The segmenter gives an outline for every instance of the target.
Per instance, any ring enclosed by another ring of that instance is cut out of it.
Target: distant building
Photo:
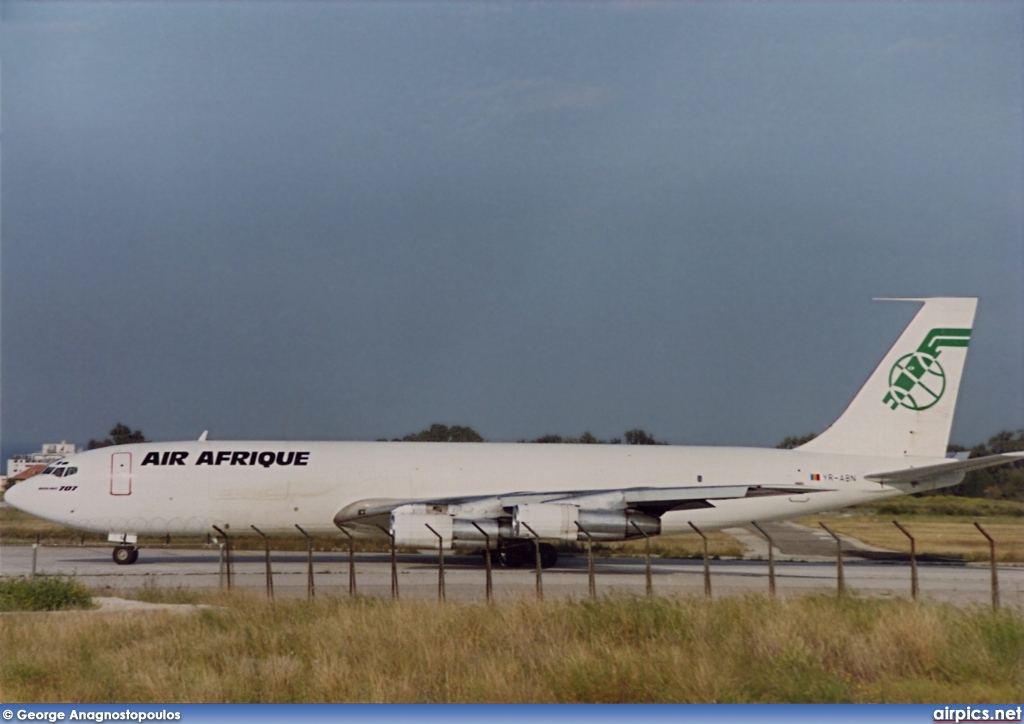
[[[12,479],[16,476],[35,466],[45,466],[66,456],[77,453],[81,450],[73,443],[63,441],[59,443],[48,443],[43,445],[40,452],[16,455],[7,460],[7,478]]]

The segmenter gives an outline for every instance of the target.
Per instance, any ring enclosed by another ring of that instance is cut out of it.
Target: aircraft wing
[[[642,487],[607,490],[574,490],[547,492],[522,491],[499,495],[452,497],[433,499],[370,499],[358,501],[345,507],[334,516],[334,523],[340,527],[353,526],[388,527],[392,512],[401,507],[414,506],[418,509],[435,514],[444,514],[474,519],[498,518],[511,515],[517,506],[544,504],[560,504],[595,510],[616,511],[631,510],[657,518],[668,511],[714,507],[711,501],[760,496],[802,494],[822,492],[825,488],[810,488],[804,485],[729,485],[725,486],[695,486],[664,488]]]
[[[977,470],[1008,464],[1024,460],[1024,452],[1015,452],[986,456],[960,461],[953,461],[949,462],[866,475],[866,479],[882,483],[918,483],[946,476],[952,473],[965,473]]]

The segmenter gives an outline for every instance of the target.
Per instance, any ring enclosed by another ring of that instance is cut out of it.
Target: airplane
[[[793,450],[726,447],[480,443],[214,441],[203,434],[199,440],[112,446],[70,455],[7,491],[6,502],[28,513],[72,528],[108,534],[116,564],[132,564],[138,559],[138,536],[201,535],[219,531],[225,535],[331,535],[391,539],[393,546],[487,551],[508,567],[532,566],[536,542],[544,568],[557,563],[555,543],[565,541],[614,541],[719,529],[751,523],[786,519],[958,484],[967,472],[1024,459],[1024,453],[1006,453],[961,461],[945,455],[976,308],[977,298],[908,299],[923,305],[839,418],[821,434]]]

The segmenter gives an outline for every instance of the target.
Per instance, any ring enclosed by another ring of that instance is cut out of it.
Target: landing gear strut
[[[558,553],[555,547],[549,543],[540,543],[540,549],[541,565],[542,569],[553,567],[557,563],[558,557]]]
[[[121,545],[114,547],[112,554],[113,561],[119,565],[129,565],[133,564],[137,561],[139,553],[138,549],[134,546]]]
[[[505,568],[533,568],[536,562],[533,542],[524,543],[502,546],[492,553],[493,559]],[[546,569],[555,565],[558,558],[558,552],[551,543],[540,543],[541,568]]]

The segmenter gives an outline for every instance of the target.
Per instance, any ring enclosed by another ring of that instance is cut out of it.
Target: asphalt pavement
[[[119,566],[112,562],[109,547],[45,546],[1,546],[0,551],[0,576],[31,575],[34,560],[36,573],[73,576],[95,590],[116,592],[146,587],[212,590],[228,586],[227,570],[217,548],[143,548],[135,565]],[[963,605],[991,605],[991,573],[988,565],[962,564],[918,564],[921,598]],[[910,567],[906,563],[843,559],[844,590],[857,595],[876,597],[910,597]],[[795,561],[775,560],[776,589],[779,596],[838,592],[838,581],[833,542],[831,559]],[[710,566],[712,597],[769,591],[769,572],[766,560],[712,560]],[[595,559],[595,588],[598,595],[646,595],[645,559],[632,557]],[[702,560],[654,558],[651,578],[654,595],[704,595],[704,569]],[[486,575],[482,555],[446,555],[445,560],[445,593],[448,600],[486,600]],[[437,553],[399,554],[396,569],[400,598],[437,598],[439,577]],[[541,572],[544,596],[583,598],[590,594],[587,556],[562,555],[557,566]],[[308,595],[309,569],[305,552],[273,552],[270,566],[275,597],[300,597]],[[347,552],[315,552],[313,562],[314,595],[348,595],[349,559]],[[355,560],[356,586],[359,594],[387,597],[391,595],[391,567],[388,553],[358,553]],[[265,555],[260,551],[242,551],[232,555],[231,586],[263,592],[267,585]],[[500,599],[536,594],[535,570],[493,568],[493,597]],[[1024,568],[1000,567],[998,573],[1000,604],[1024,609]]]

